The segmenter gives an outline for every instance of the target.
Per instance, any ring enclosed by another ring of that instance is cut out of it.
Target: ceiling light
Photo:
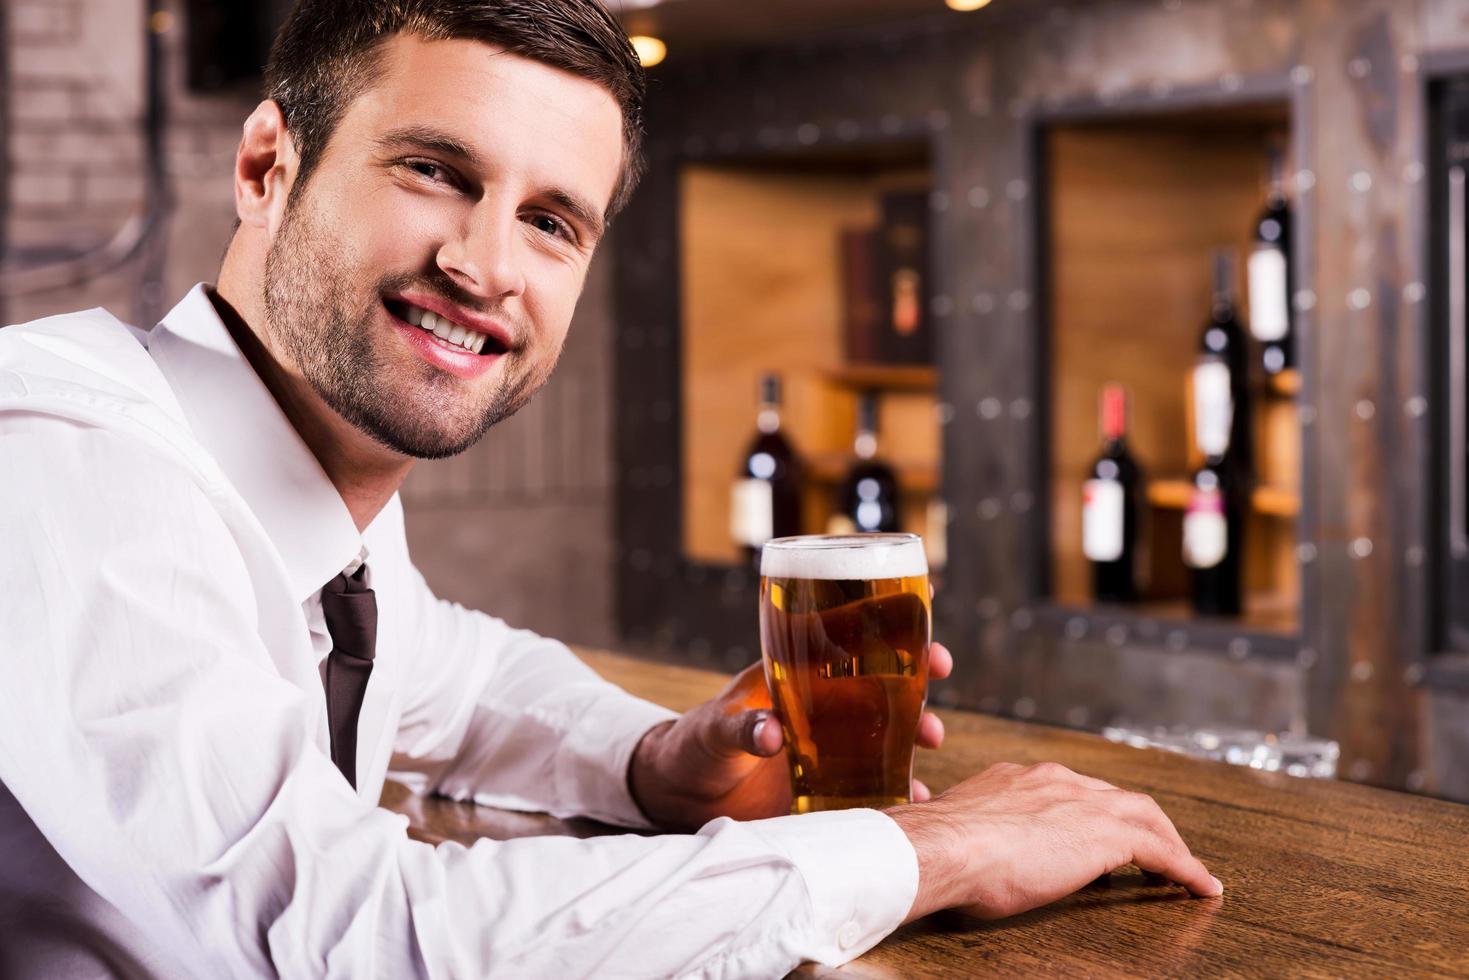
[[[958,11],[965,12],[981,9],[989,4],[990,0],[945,0],[946,5],[951,9]]]
[[[658,38],[642,35],[631,36],[630,40],[643,68],[652,67],[663,61],[666,55],[666,44]]]

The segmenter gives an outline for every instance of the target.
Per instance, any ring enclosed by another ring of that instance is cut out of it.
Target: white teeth
[[[447,344],[452,345],[477,354],[481,352],[488,339],[488,335],[478,333],[427,310],[406,304],[405,319],[411,324],[430,332]]]
[[[453,329],[453,325],[448,321],[440,317],[436,319],[435,325],[433,326],[432,331],[435,335],[445,340],[449,339]]]
[[[471,334],[472,340],[469,348],[476,354],[480,353],[487,340],[487,336],[482,334]]]
[[[438,321],[436,314],[429,311],[420,310],[420,326],[424,329],[432,333],[434,331]]]
[[[420,308],[409,305],[407,309],[407,321],[414,326],[419,326],[422,322],[425,312]]]
[[[454,325],[451,330],[448,339],[450,343],[461,346],[468,346],[464,344],[465,337],[468,332],[462,325]]]

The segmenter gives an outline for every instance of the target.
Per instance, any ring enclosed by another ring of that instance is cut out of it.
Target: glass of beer
[[[873,533],[801,536],[771,540],[763,546],[759,613],[763,662],[776,713],[783,729],[792,783],[792,813],[856,807],[883,807],[910,802],[916,735],[926,699],[931,622],[928,568],[921,538],[913,534]]]

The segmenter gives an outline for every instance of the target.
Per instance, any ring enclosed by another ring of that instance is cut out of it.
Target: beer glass
[[[916,735],[926,698],[931,621],[927,563],[921,538],[911,534],[874,533],[788,537],[766,542],[762,553],[759,615],[764,669],[784,736],[792,784],[792,813],[853,807],[885,807],[910,801]]]

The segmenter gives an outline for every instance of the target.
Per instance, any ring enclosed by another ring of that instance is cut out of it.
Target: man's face
[[[517,411],[548,378],[560,353],[622,161],[621,113],[611,94],[592,82],[474,41],[427,41],[399,34],[383,46],[380,78],[346,108],[314,172],[295,186],[267,258],[263,290],[270,334],[324,401],[355,426],[402,454],[423,458],[450,456],[471,446],[491,425]],[[423,328],[424,312],[443,329],[468,328],[485,338],[477,354],[453,343],[480,345],[454,331],[445,343]]]

